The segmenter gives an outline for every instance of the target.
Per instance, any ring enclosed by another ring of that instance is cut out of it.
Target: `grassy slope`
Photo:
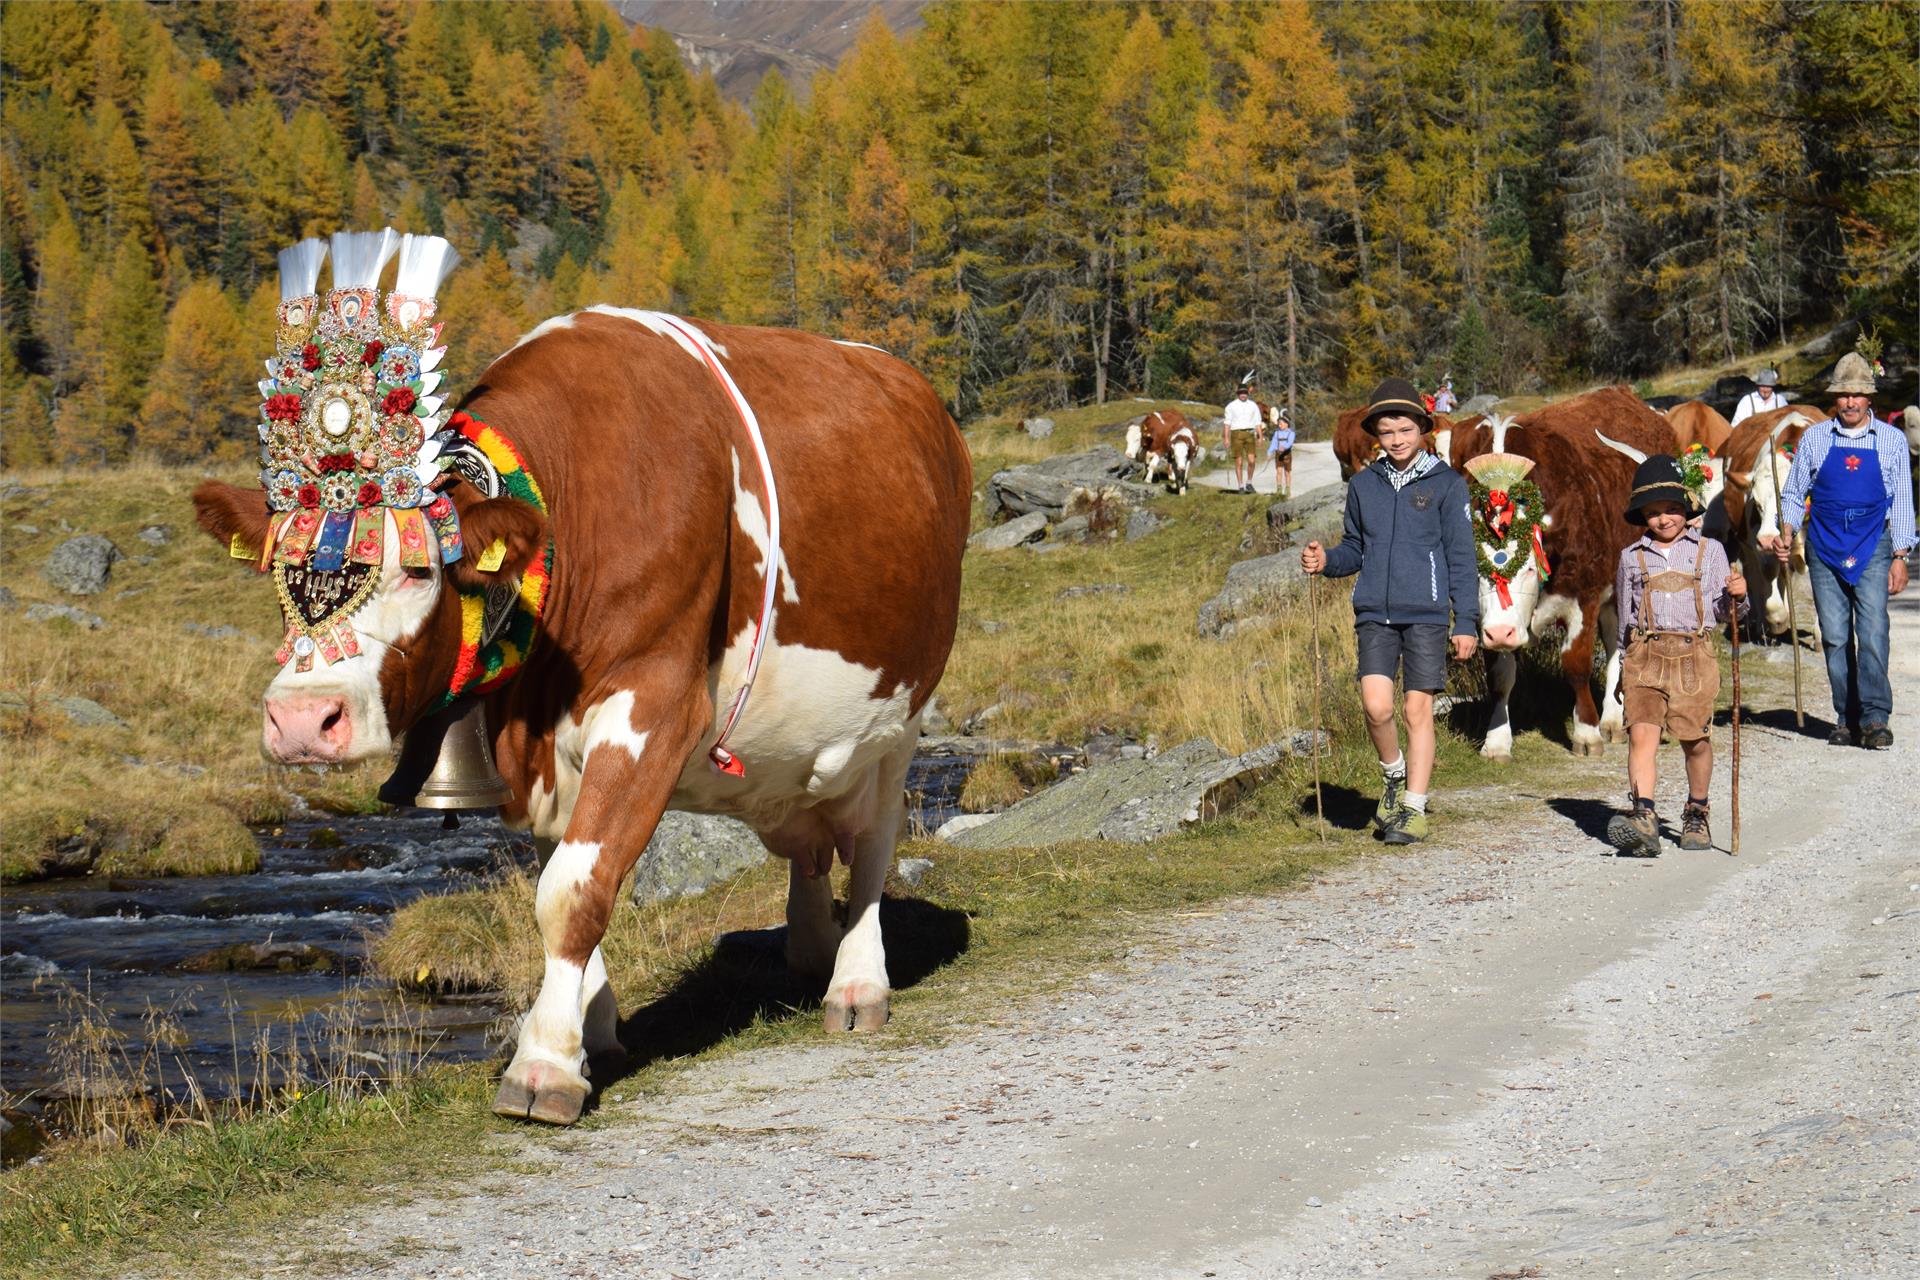
[[[188,496],[202,474],[191,469],[131,468],[102,473],[8,473],[6,482],[29,487],[0,506],[0,581],[14,593],[17,607],[0,613],[0,689],[24,698],[25,706],[0,711],[0,737],[8,762],[0,783],[0,879],[34,875],[54,842],[86,831],[109,850],[98,870],[126,874],[243,870],[257,864],[257,849],[241,823],[276,820],[294,792],[336,807],[363,807],[379,779],[369,769],[330,777],[267,769],[257,754],[257,699],[273,672],[272,652],[281,630],[271,585],[217,548],[194,526]],[[92,597],[68,597],[40,577],[40,567],[56,546],[78,533],[103,533],[128,557],[114,566],[106,591]],[[126,722],[125,726],[79,727],[49,702],[75,694],[97,702]],[[37,600],[70,605],[105,618],[107,627],[93,632],[65,620],[27,622],[23,612]],[[183,631],[183,623],[235,626],[242,637],[215,639]],[[170,542],[152,547],[136,535],[150,523],[170,527]],[[189,778],[177,766],[195,766],[207,772]]]

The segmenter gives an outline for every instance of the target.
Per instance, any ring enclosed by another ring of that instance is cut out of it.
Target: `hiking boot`
[[[1382,829],[1383,842],[1390,845],[1408,845],[1425,839],[1428,834],[1428,820],[1426,814],[1402,804],[1395,808]]]
[[[1880,750],[1889,749],[1893,744],[1893,735],[1889,726],[1883,723],[1863,725],[1860,745],[1869,750]]]
[[[1401,775],[1385,777],[1382,795],[1378,803],[1372,821],[1377,830],[1384,832],[1388,825],[1394,812],[1401,807],[1401,798],[1405,789],[1405,776]]]
[[[1843,724],[1836,724],[1830,733],[1827,740],[1830,746],[1850,746],[1854,744],[1855,738],[1854,730]]]
[[[1636,807],[1631,813],[1615,815],[1608,824],[1606,838],[1622,856],[1643,857],[1656,857],[1661,853],[1658,820],[1652,808]]]
[[[1708,809],[1705,805],[1687,804],[1683,810],[1681,834],[1679,846],[1683,851],[1706,851],[1712,848]]]

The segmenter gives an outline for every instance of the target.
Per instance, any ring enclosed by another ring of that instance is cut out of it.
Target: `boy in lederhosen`
[[[1733,609],[1746,615],[1746,585],[1743,576],[1731,572],[1723,547],[1688,523],[1700,509],[1674,457],[1655,454],[1637,468],[1625,518],[1648,532],[1620,552],[1614,595],[1619,617],[1618,642],[1624,653],[1620,691],[1629,737],[1630,813],[1615,816],[1608,825],[1607,838],[1622,854],[1656,857],[1662,849],[1654,801],[1657,755],[1663,728],[1682,746],[1688,785],[1679,846],[1686,851],[1712,848],[1708,819],[1708,793],[1713,763],[1710,730],[1720,679],[1713,633]]]

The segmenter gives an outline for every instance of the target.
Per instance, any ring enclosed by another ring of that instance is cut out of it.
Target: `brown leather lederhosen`
[[[1622,668],[1625,723],[1660,723],[1676,741],[1690,741],[1708,736],[1721,676],[1711,640],[1712,626],[1702,597],[1700,551],[1691,574],[1676,569],[1650,574],[1642,547],[1636,552],[1643,588],[1638,623],[1631,633]],[[1677,594],[1691,584],[1699,628],[1692,631],[1657,630],[1652,627],[1654,593]]]

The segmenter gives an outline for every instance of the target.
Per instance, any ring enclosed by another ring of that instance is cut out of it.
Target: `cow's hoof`
[[[1603,756],[1605,752],[1605,743],[1601,736],[1596,732],[1591,737],[1576,735],[1571,746],[1575,755],[1584,757]]]
[[[1499,763],[1510,763],[1512,758],[1510,748],[1483,748],[1481,752],[1483,758],[1489,761]]]
[[[890,1019],[889,989],[878,983],[850,982],[829,993],[822,1006],[823,1029],[828,1033],[873,1031],[883,1028]]]
[[[1624,724],[1609,724],[1602,724],[1601,731],[1602,743],[1625,743],[1629,741],[1629,736]]]
[[[499,1086],[493,1105],[496,1114],[515,1119],[527,1119],[560,1126],[571,1125],[579,1118],[590,1092],[586,1082],[549,1063],[534,1063],[519,1074],[511,1067]]]

